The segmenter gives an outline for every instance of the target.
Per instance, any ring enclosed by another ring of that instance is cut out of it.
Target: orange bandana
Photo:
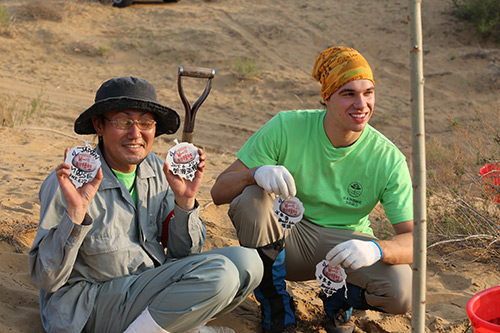
[[[331,47],[320,54],[316,59],[312,75],[314,78],[322,84],[321,91],[321,95],[325,101],[334,93],[344,85],[352,81],[362,79],[368,79],[374,84],[372,71],[368,63],[362,55],[357,51],[351,48],[343,47]]]

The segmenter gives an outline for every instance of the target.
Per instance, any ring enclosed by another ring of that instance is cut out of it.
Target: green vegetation
[[[261,73],[261,67],[255,64],[254,60],[250,58],[244,58],[240,57],[235,59],[232,68],[233,73],[240,79],[247,79],[254,78],[258,77]]]
[[[0,6],[0,36],[11,37],[13,37],[12,18],[12,17],[8,12],[7,8],[2,6]]]
[[[474,27],[477,33],[482,37],[489,37],[491,36],[495,38],[500,42],[500,0],[451,0],[458,17],[470,22]]]
[[[13,127],[32,122],[40,118],[43,113],[48,107],[46,102],[43,98],[43,88],[37,94],[37,96],[30,101],[28,105],[20,106],[17,101],[13,101],[6,97],[0,99],[0,125],[3,127]]]
[[[8,28],[10,25],[11,19],[9,14],[8,13],[7,8],[0,6],[0,27],[3,28]]]

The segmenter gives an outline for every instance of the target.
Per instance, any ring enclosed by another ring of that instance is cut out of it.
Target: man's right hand
[[[296,195],[296,190],[295,183],[293,177],[290,173],[284,166],[276,165],[265,165],[256,169],[254,173],[254,178],[257,184],[269,193],[273,193],[277,195],[281,195],[285,199],[292,197]]]
[[[373,240],[365,241],[356,239],[352,239],[338,244],[326,254],[325,260],[326,259],[332,267],[341,265],[354,270],[364,267],[370,266],[382,259],[383,253],[379,245]]]
[[[67,204],[66,210],[68,215],[74,223],[81,224],[83,221],[88,208],[96,193],[103,178],[102,169],[100,168],[92,181],[84,184],[79,188],[77,189],[69,177],[70,175],[71,166],[66,163],[61,163],[56,169],[56,175],[64,197],[65,197]],[[66,155],[70,149],[67,148],[64,155]]]

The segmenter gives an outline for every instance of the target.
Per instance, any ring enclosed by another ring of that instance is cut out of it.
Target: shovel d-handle
[[[184,142],[192,142],[196,115],[198,109],[208,96],[211,89],[211,81],[215,75],[215,71],[214,69],[199,67],[186,67],[180,66],[178,73],[178,89],[180,97],[185,109],[185,116],[182,140]],[[207,84],[204,91],[192,107],[185,96],[182,85],[182,76],[197,78],[207,78]]]

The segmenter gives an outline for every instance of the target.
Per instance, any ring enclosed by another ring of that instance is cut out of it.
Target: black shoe
[[[351,318],[352,308],[345,310],[340,310],[334,315],[334,319],[327,318],[327,321],[323,325],[327,333],[351,333],[354,331],[355,325]]]
[[[294,324],[288,324],[283,331],[274,331],[263,329],[263,333],[296,333],[296,325]]]

